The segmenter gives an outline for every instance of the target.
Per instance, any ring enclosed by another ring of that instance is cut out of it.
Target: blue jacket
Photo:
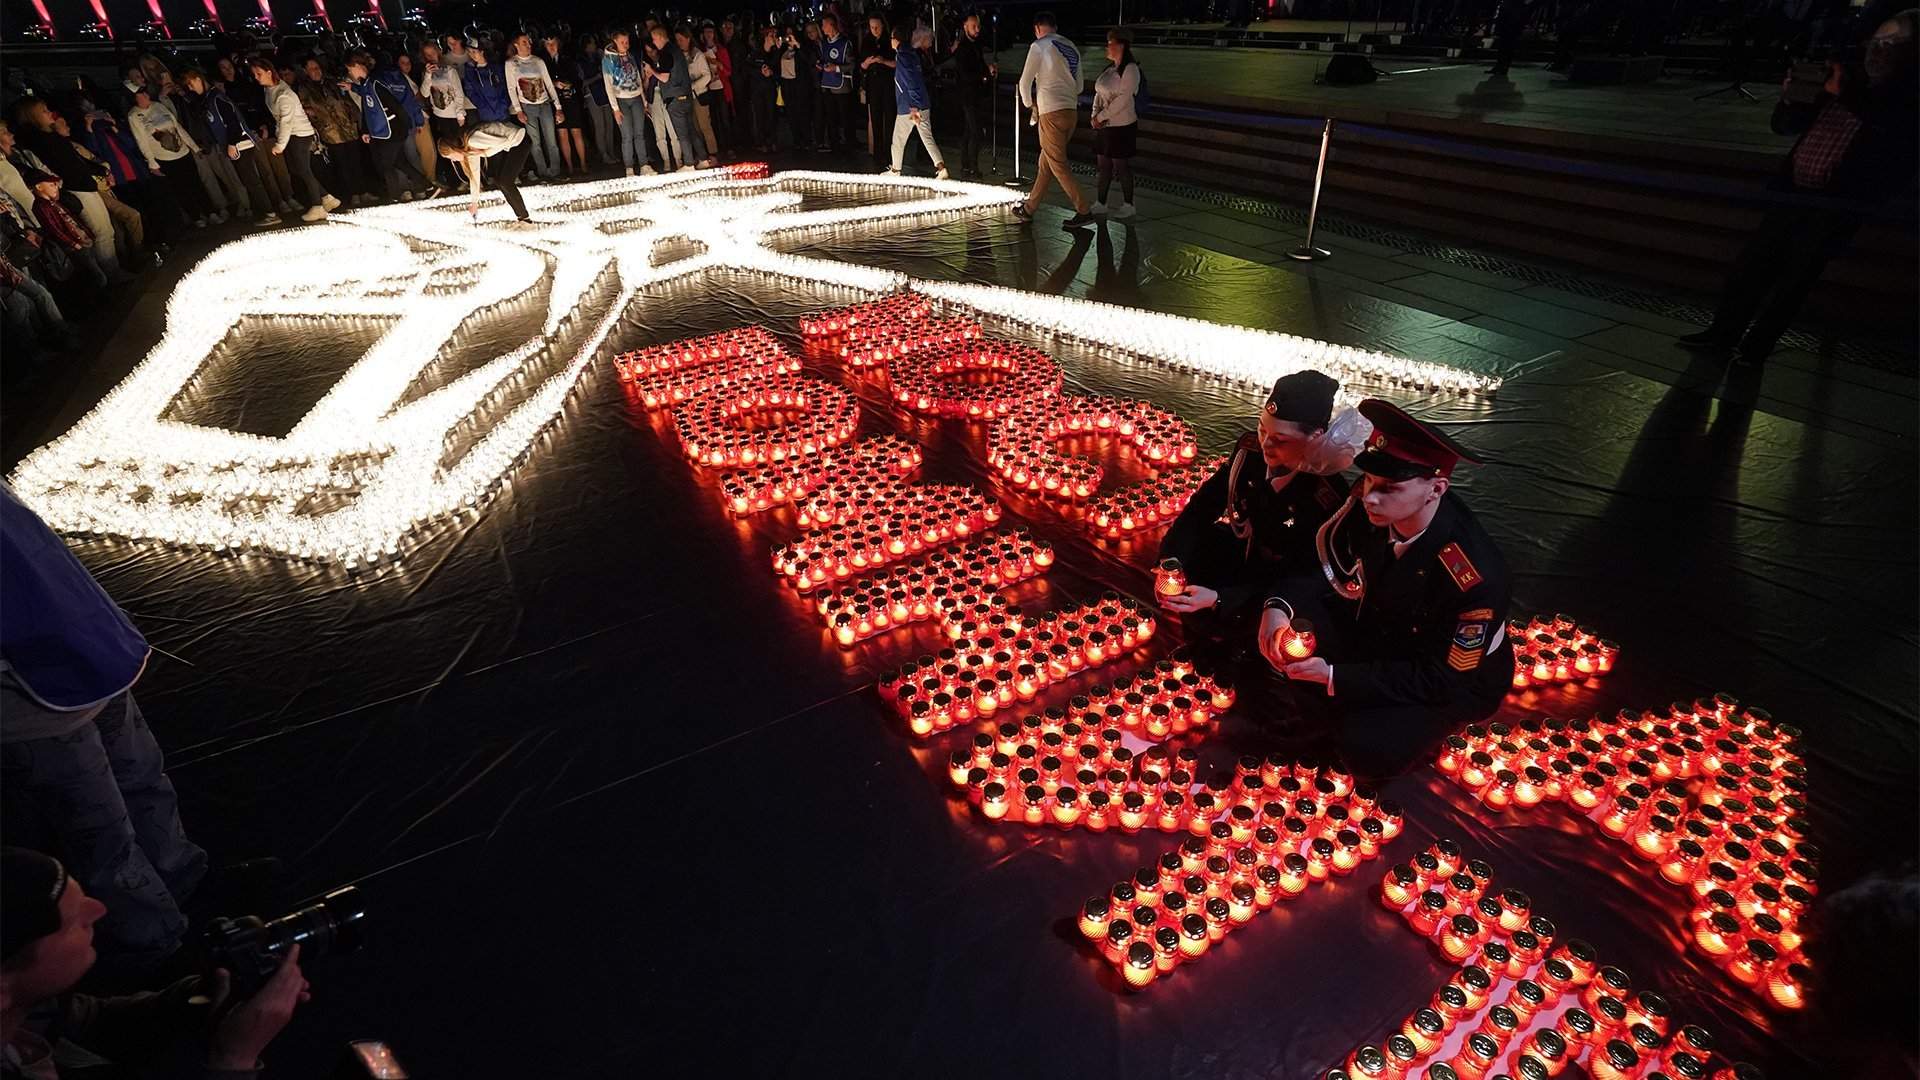
[[[919,50],[907,46],[896,53],[894,74],[896,109],[897,115],[907,115],[911,109],[930,110],[930,97],[923,72],[923,59]]]
[[[384,86],[371,77],[351,83],[349,93],[360,110],[363,130],[365,134],[375,140],[386,140],[410,130],[398,123],[404,115],[396,103],[389,109],[383,98]]]
[[[417,128],[427,123],[425,108],[409,79],[395,67],[388,66],[374,73],[372,78],[384,86],[401,105],[409,120],[409,128]]]
[[[142,672],[149,652],[146,640],[60,539],[4,485],[0,483],[0,591],[7,597],[0,609],[0,657],[36,702],[60,711],[77,710],[109,700],[130,687]]]
[[[852,40],[844,36],[821,41],[818,63],[822,65],[838,65],[839,71],[820,70],[819,75],[819,84],[822,89],[832,91],[839,90],[846,86],[848,77],[847,72],[855,65]]]
[[[505,120],[512,113],[503,65],[495,61],[483,66],[473,63],[465,64],[462,78],[464,92],[474,111],[473,121]]]

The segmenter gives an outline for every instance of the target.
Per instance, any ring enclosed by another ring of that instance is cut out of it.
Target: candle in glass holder
[[[1469,1011],[1475,1013],[1486,1005],[1493,986],[1493,978],[1486,969],[1478,965],[1469,965],[1464,967],[1450,980],[1451,984],[1458,986],[1466,997]]]
[[[1158,972],[1154,947],[1145,941],[1133,941],[1128,947],[1122,970],[1126,983],[1134,989],[1141,989],[1152,983]]]
[[[1130,921],[1114,917],[1110,922],[1103,944],[1103,954],[1109,962],[1117,965],[1124,963],[1128,948],[1132,943],[1134,928]]]
[[[1461,1080],[1483,1080],[1499,1056],[1501,1047],[1494,1039],[1482,1033],[1476,1032],[1468,1037],[1450,1063]]]
[[[1161,560],[1156,571],[1155,591],[1158,596],[1165,597],[1183,595],[1189,587],[1187,575],[1179,559],[1170,557]]]
[[[1557,1074],[1568,1061],[1570,1048],[1565,1038],[1554,1027],[1541,1027],[1522,1041],[1520,1053],[1539,1059],[1551,1074]]]
[[[1471,916],[1462,914],[1455,916],[1442,926],[1437,939],[1443,953],[1454,963],[1464,963],[1471,958],[1476,947],[1480,926],[1479,922]]]
[[[1765,941],[1758,938],[1749,938],[1741,949],[1736,949],[1723,964],[1723,969],[1737,981],[1749,986],[1763,986],[1778,958],[1777,950]]]
[[[1730,915],[1724,912],[1714,912],[1694,927],[1694,943],[1697,949],[1708,956],[1717,959],[1727,957],[1742,945],[1739,923]]]
[[[1438,1011],[1430,1007],[1422,1007],[1409,1016],[1402,1026],[1401,1035],[1410,1040],[1421,1056],[1430,1055],[1439,1049],[1446,1035],[1447,1027],[1445,1020]]]
[[[1276,651],[1290,660],[1298,661],[1310,658],[1314,653],[1317,646],[1317,640],[1313,624],[1309,619],[1294,619],[1290,624],[1279,631],[1276,638]]]
[[[1478,1029],[1479,1033],[1491,1039],[1502,1049],[1510,1042],[1521,1026],[1518,1016],[1507,1005],[1494,1005]]]
[[[1091,941],[1099,941],[1105,938],[1111,919],[1112,906],[1109,897],[1090,897],[1084,905],[1078,921],[1080,932]]]
[[[1438,890],[1429,890],[1421,895],[1413,907],[1407,914],[1407,919],[1414,930],[1424,936],[1432,936],[1436,934],[1443,919],[1447,918],[1448,901],[1444,893]]]
[[[1804,1008],[1807,983],[1811,974],[1808,964],[1797,963],[1775,964],[1766,977],[1766,990],[1771,1001],[1781,1009],[1796,1010]]]
[[[1533,980],[1524,978],[1516,981],[1507,996],[1504,1004],[1515,1012],[1524,1028],[1548,1003],[1548,993],[1541,984]]]
[[[1640,1056],[1628,1042],[1620,1039],[1611,1039],[1597,1049],[1588,1062],[1588,1071],[1593,1080],[1637,1080],[1640,1074]]]
[[[1383,878],[1380,893],[1383,903],[1389,910],[1400,911],[1415,900],[1418,876],[1412,865],[1403,863],[1391,867]]]
[[[1180,919],[1180,949],[1183,956],[1190,960],[1198,958],[1207,951],[1213,940],[1209,933],[1206,919],[1199,914],[1190,914]]]
[[[1346,1065],[1349,1075],[1356,1080],[1385,1080],[1389,1075],[1386,1054],[1377,1046],[1369,1044],[1358,1047],[1347,1056]]]
[[[1611,996],[1624,1004],[1621,1016],[1622,1027],[1625,1023],[1624,1002],[1631,992],[1630,980],[1626,973],[1617,967],[1609,965],[1598,969],[1590,983],[1581,992],[1581,1002],[1591,1011],[1596,1011],[1601,998]]]
[[[1309,863],[1303,856],[1296,852],[1289,852],[1283,859],[1280,868],[1279,899],[1288,899],[1295,898],[1305,891],[1312,879]]]

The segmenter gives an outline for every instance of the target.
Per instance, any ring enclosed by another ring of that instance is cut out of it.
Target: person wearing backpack
[[[1097,197],[1092,209],[1094,214],[1123,220],[1134,215],[1134,184],[1131,162],[1135,155],[1138,112],[1143,92],[1141,71],[1130,50],[1130,34],[1116,27],[1108,32],[1106,52],[1110,65],[1096,80],[1091,120],[1094,131],[1097,172]],[[1121,182],[1122,200],[1117,206],[1109,203],[1110,185],[1117,174]]]

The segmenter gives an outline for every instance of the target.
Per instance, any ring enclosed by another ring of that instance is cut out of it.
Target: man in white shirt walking
[[[1075,207],[1075,215],[1063,223],[1063,228],[1078,229],[1094,222],[1087,200],[1072,177],[1067,159],[1067,149],[1077,122],[1078,99],[1082,88],[1080,53],[1074,45],[1056,32],[1057,22],[1052,12],[1042,11],[1034,17],[1035,40],[1030,49],[1017,86],[1023,105],[1029,109],[1038,130],[1040,148],[1035,180],[1026,202],[1014,210],[1017,216],[1028,222],[1055,180]]]

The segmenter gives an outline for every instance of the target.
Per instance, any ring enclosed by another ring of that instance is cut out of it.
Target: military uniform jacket
[[[1511,644],[1503,639],[1512,585],[1503,556],[1463,502],[1451,492],[1445,494],[1428,529],[1395,558],[1387,530],[1359,520],[1364,531],[1354,543],[1366,575],[1349,654],[1371,659],[1333,663],[1335,698],[1351,706],[1388,705],[1450,706],[1473,703],[1495,708],[1509,688],[1512,675]]]
[[[1315,532],[1347,498],[1348,484],[1342,477],[1299,473],[1279,491],[1274,490],[1258,448],[1241,447],[1203,484],[1162,539],[1161,556],[1179,558],[1187,565],[1190,579],[1219,593],[1219,610],[1226,615],[1257,604],[1280,577],[1303,572],[1316,565]],[[1230,485],[1235,461],[1243,458],[1237,479]]]

